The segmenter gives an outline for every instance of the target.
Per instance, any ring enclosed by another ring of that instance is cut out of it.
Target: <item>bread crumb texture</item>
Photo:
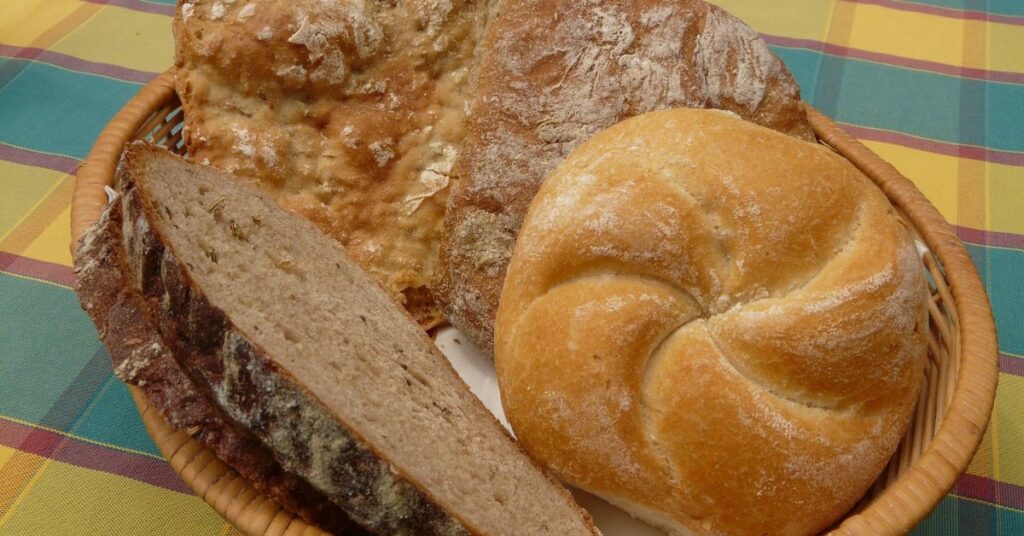
[[[902,437],[923,378],[927,290],[916,248],[888,200],[866,177],[826,147],[800,141],[719,111],[673,110],[642,115],[601,132],[579,147],[549,176],[529,209],[512,257],[496,325],[496,362],[506,415],[523,445],[566,481],[595,493],[676,534],[812,534],[824,529],[854,504],[878,475]]]

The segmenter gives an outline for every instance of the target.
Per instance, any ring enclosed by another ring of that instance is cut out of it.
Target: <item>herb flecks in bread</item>
[[[522,445],[562,478],[676,534],[812,534],[822,530],[850,508],[876,478],[902,438],[922,380],[928,292],[912,238],[881,191],[850,164],[824,146],[804,142],[743,121],[727,112],[681,109],[647,114],[621,123],[590,138],[550,174],[531,205],[514,250],[496,323],[496,365],[505,412]]]
[[[212,168],[191,163],[144,144],[132,144],[125,154],[122,173],[126,278],[144,296],[162,338],[202,392],[207,392],[228,417],[251,431],[285,469],[300,476],[366,528],[383,533],[421,532],[435,534],[489,533],[554,534],[591,534],[596,531],[570,495],[529,459],[474,396],[417,324],[332,240],[306,220],[281,208],[266,196]]]
[[[273,452],[262,444],[253,433],[226,415],[214,402],[212,396],[198,388],[164,342],[145,309],[145,301],[126,279],[120,201],[108,206],[97,223],[84,235],[75,255],[76,289],[83,308],[95,322],[101,338],[109,351],[115,374],[124,381],[141,389],[149,402],[175,429],[184,431],[213,451],[217,457],[233,468],[255,488],[290,511],[306,520],[337,534],[360,534],[359,527],[351,523],[345,512],[302,478],[285,470],[275,459]]]

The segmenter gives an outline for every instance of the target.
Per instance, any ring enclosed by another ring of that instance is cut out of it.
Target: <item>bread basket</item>
[[[890,200],[923,245],[921,259],[931,287],[928,360],[923,389],[907,433],[886,469],[858,505],[832,528],[830,535],[878,535],[907,533],[935,507],[967,467],[984,434],[994,400],[998,371],[997,342],[992,314],[983,286],[965,248],[941,215],[907,178],[844,132],[829,119],[807,105],[807,113],[820,142],[835,150],[869,176]],[[245,533],[256,535],[294,535],[323,533],[257,493],[235,472],[187,434],[172,429],[138,389],[129,387],[150,436],[183,480],[218,513]],[[81,235],[99,216],[108,199],[103,187],[113,185],[115,169],[122,149],[130,140],[149,139],[183,155],[185,151],[181,133],[184,114],[173,88],[173,71],[157,77],[121,109],[100,135],[88,157],[79,165],[72,203],[71,222],[72,254]]]

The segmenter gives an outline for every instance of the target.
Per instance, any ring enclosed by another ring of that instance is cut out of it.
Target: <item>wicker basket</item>
[[[978,275],[964,247],[945,220],[912,183],[821,114],[808,106],[807,112],[820,141],[838,152],[871,178],[892,202],[928,249],[921,258],[931,286],[929,352],[924,386],[908,432],[883,474],[856,507],[836,525],[830,534],[855,535],[903,534],[911,529],[937,505],[968,465],[983,436],[993,404],[998,372],[997,342],[990,307]],[[148,431],[176,472],[221,515],[245,533],[257,535],[323,534],[252,489],[240,476],[187,434],[172,429],[138,389],[129,387]],[[103,188],[112,184],[116,165],[125,143],[135,139],[150,139],[182,155],[185,151],[181,133],[183,114],[173,88],[173,72],[167,72],[150,83],[118,113],[101,134],[87,159],[78,168],[71,213],[72,251],[85,229],[97,220],[108,199]]]

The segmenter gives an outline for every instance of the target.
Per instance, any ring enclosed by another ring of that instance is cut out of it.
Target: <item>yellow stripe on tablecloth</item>
[[[42,200],[38,202],[28,215],[23,218],[0,242],[0,250],[19,255],[39,237],[61,213],[70,206],[74,185],[74,178],[66,175]]]
[[[48,0],[44,2],[36,0],[3,0],[4,13],[0,20],[0,43],[20,47],[37,46],[45,47],[48,43],[41,45],[35,42],[43,35],[52,31],[58,22],[70,18],[79,22],[99,10],[102,6],[83,3],[77,0]]]
[[[147,13],[109,5],[50,48],[51,50],[89,61],[112,64],[140,71],[161,72],[173,65],[173,40],[171,32],[171,16]],[[133,31],[122,31],[130,27]]]
[[[1020,200],[1024,198],[1024,167],[965,159],[905,147],[887,143],[862,140],[865,145],[913,181],[949,222],[979,229],[1007,233],[1024,234],[1024,215],[1020,210]],[[983,166],[983,175],[975,172],[967,174],[963,168],[963,162],[968,162],[967,166]]]
[[[66,266],[72,266],[69,244],[70,240],[70,205],[58,215],[27,248],[22,251],[21,256]]]
[[[39,455],[19,451],[15,449],[4,464],[0,468],[0,476],[2,476],[0,487],[0,528],[4,528],[28,492],[51,461]]]
[[[948,221],[955,222],[958,214],[957,188],[958,182],[958,158],[909,148],[889,143],[861,140],[864,145],[895,167],[905,176],[913,181],[916,185]]]
[[[1024,436],[1024,405],[1019,403],[1024,397],[1024,377],[1000,373],[991,426],[993,430],[993,447],[994,453],[992,478],[1018,486],[1024,486]]]
[[[1024,26],[1014,26],[1003,24],[990,24],[988,31],[988,58],[989,68],[995,70],[1021,72],[1024,68]]]
[[[869,4],[856,4],[854,23],[849,46],[862,50],[950,65],[960,65],[963,60],[963,35],[967,26],[983,26],[984,22],[959,19],[898,10]],[[987,68],[983,63],[964,67]]]
[[[0,523],[0,531],[13,534],[61,534],[66,536],[104,534],[145,534],[150,535],[217,534],[226,524],[201,498],[148,485],[134,480],[55,461],[51,461],[45,469],[38,474],[29,492],[22,494],[33,498],[23,502]]]
[[[3,194],[0,198],[0,243],[4,240],[47,196],[58,184],[67,177],[65,173],[48,169],[0,160],[0,190]]]
[[[825,39],[832,12],[833,0],[788,0],[784,2],[775,2],[767,9],[764,0],[714,0],[713,3],[725,9],[761,33],[792,38],[820,41]]]

